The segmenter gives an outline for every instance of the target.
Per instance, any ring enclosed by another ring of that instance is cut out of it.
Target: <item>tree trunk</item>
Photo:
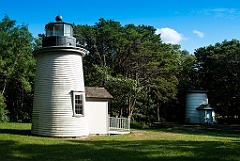
[[[127,100],[128,98],[128,117],[132,118],[131,117],[132,115],[131,112],[131,102],[130,104],[131,100],[128,96]]]
[[[128,98],[128,117],[131,119],[135,106],[136,102],[136,98],[133,98],[132,102],[131,100],[132,99],[128,97],[127,100]]]
[[[160,114],[161,110],[160,109],[161,105],[161,101],[159,99],[157,109],[157,122],[160,122],[161,119]]]
[[[121,117],[123,113],[123,108],[124,107],[120,106],[119,113],[118,117]]]
[[[150,104],[150,96],[148,92],[147,101],[147,110],[146,113],[148,123],[149,121],[149,110],[150,106],[149,108]]]
[[[3,89],[1,93],[3,95],[5,91],[7,84],[6,78],[4,81]]]

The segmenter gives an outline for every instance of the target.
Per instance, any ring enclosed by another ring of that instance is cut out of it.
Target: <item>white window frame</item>
[[[76,117],[83,117],[84,115],[85,109],[84,111],[85,106],[84,102],[86,101],[84,101],[85,97],[85,93],[81,91],[72,91],[72,98],[73,112],[73,116]],[[82,106],[82,110],[81,108],[82,112],[80,113],[76,113],[76,104],[77,106],[76,102],[77,104],[76,100],[76,96],[78,96],[79,95],[82,99],[81,98],[82,103],[81,101]]]
[[[64,24],[64,36],[72,37],[72,30],[73,30],[71,25],[69,24]]]

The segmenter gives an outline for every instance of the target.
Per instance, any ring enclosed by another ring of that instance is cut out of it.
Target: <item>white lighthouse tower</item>
[[[68,23],[62,22],[62,16],[56,16],[56,22],[49,23],[45,26],[46,34],[43,40],[42,48],[34,51],[34,55],[37,61],[33,108],[32,123],[32,133],[36,135],[59,137],[77,137],[89,135],[88,124],[85,114],[85,93],[83,71],[82,58],[87,52],[83,47],[76,47],[76,40],[73,36],[73,25]]]

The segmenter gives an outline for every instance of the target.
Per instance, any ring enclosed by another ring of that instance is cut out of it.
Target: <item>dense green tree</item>
[[[170,108],[174,110],[167,113],[169,114],[169,113],[173,115],[175,119],[174,121],[178,121],[179,122],[184,123],[185,119],[186,98],[186,95],[188,90],[192,90],[194,89],[199,90],[199,88],[197,85],[199,81],[198,73],[196,69],[194,64],[195,64],[196,59],[195,55],[191,55],[188,51],[184,50],[182,50],[180,56],[180,68],[183,69],[179,72],[178,77],[179,82],[178,87],[177,100],[170,103],[170,104],[174,106]]]
[[[1,101],[5,100],[5,102],[1,102],[1,104],[6,103],[8,109],[12,120],[26,119],[30,120],[31,106],[31,102],[33,81],[34,75],[35,61],[32,54],[32,44],[33,38],[31,34],[28,30],[27,25],[16,26],[16,21],[12,20],[7,16],[5,16],[0,23],[0,90],[1,94],[6,99],[1,99]]]
[[[239,117],[240,105],[239,101],[240,99],[240,42],[234,39],[230,41],[225,40],[221,43],[216,43],[214,46],[212,45],[206,47],[200,48],[196,50],[195,54],[197,58],[196,66],[199,74],[199,86],[205,89],[209,90],[208,96],[209,96],[210,103],[214,105],[218,109],[218,113],[224,116],[233,116],[238,115]]]
[[[114,109],[118,110],[119,114],[117,115],[129,116],[136,115],[141,116],[136,112],[141,112],[141,115],[154,115],[156,120],[160,120],[160,109],[163,103],[176,98],[178,80],[177,75],[182,69],[180,65],[180,46],[161,43],[160,35],[155,34],[156,29],[151,26],[140,25],[138,26],[131,24],[123,26],[118,22],[111,20],[105,20],[101,18],[94,26],[80,25],[75,26],[76,37],[80,44],[85,46],[89,52],[84,59],[85,77],[86,85],[95,86],[104,86],[114,95],[115,99],[112,103],[117,106]],[[153,104],[158,104],[158,106],[154,106]]]
[[[9,121],[9,119],[8,115],[9,111],[7,110],[6,109],[5,99],[3,95],[0,93],[0,122],[4,122]]]

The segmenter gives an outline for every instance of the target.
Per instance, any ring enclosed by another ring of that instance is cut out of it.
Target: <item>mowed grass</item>
[[[198,160],[211,161],[216,160],[221,161],[228,160],[235,161],[240,160],[240,133],[230,133],[226,132],[222,133],[214,130],[204,132],[197,130],[193,127],[186,129],[166,129],[144,130],[132,130],[131,134],[125,135],[97,136],[93,136],[86,138],[52,138],[48,137],[32,136],[30,129],[32,124],[20,123],[0,123],[0,161],[81,161],[172,161],[189,161]]]

